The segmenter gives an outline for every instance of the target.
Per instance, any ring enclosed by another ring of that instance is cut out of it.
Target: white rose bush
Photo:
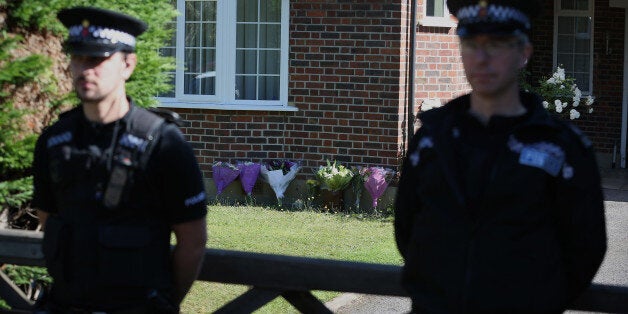
[[[537,88],[532,88],[532,91],[540,95],[543,99],[543,105],[549,112],[558,114],[567,117],[572,120],[580,118],[582,114],[593,113],[593,105],[595,98],[591,95],[583,97],[582,91],[578,88],[574,78],[566,76],[563,68],[557,67],[551,78],[544,79],[539,80],[540,86]]]

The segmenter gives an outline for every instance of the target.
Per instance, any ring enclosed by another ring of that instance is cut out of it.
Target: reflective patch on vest
[[[566,180],[573,178],[574,172],[574,168],[569,165],[565,163],[565,164],[563,167],[562,175],[564,179],[568,179]]]
[[[67,131],[60,134],[50,137],[47,142],[47,148],[50,148],[61,144],[70,142],[72,140],[73,136],[71,132]]]
[[[148,141],[128,133],[124,133],[121,137],[119,141],[119,144],[127,148],[128,148],[142,152],[145,150],[148,143]]]
[[[565,163],[565,154],[562,148],[554,143],[544,142],[523,143],[519,141],[513,136],[509,137],[508,145],[509,149],[514,152],[520,154],[519,159],[519,164],[538,168],[543,170],[552,176],[556,177],[566,164]],[[573,168],[570,173],[573,177]]]
[[[420,150],[426,148],[432,148],[434,145],[433,140],[430,136],[425,136],[420,140],[415,151],[411,154],[408,157],[410,161],[412,166],[415,167],[419,164],[420,158]]]
[[[199,203],[205,200],[206,199],[206,195],[205,192],[200,192],[200,193],[185,200],[184,203],[186,207],[188,207]]]

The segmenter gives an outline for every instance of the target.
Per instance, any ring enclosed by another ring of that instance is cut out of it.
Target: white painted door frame
[[[624,70],[623,81],[622,114],[621,136],[620,157],[620,168],[626,168],[626,146],[628,126],[628,54],[627,56],[628,48],[628,10],[625,10],[625,18],[624,41],[624,57],[623,70]],[[609,0],[609,6],[611,7],[628,8],[628,0]]]

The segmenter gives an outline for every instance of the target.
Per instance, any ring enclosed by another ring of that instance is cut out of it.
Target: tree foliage
[[[174,69],[175,65],[174,59],[169,57],[163,57],[159,55],[159,48],[171,39],[172,30],[165,26],[176,17],[177,12],[168,0],[145,0],[141,1],[129,0],[15,0],[8,3],[9,24],[24,29],[35,31],[49,31],[60,36],[66,36],[66,30],[56,17],[56,13],[63,8],[79,6],[91,6],[120,11],[148,22],[149,30],[139,37],[137,46],[138,64],[134,74],[127,83],[127,92],[138,105],[145,107],[158,105],[154,96],[170,90],[169,82],[170,78],[168,72]]]

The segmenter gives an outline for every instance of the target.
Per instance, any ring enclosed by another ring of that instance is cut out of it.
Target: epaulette
[[[574,132],[579,138],[581,143],[584,147],[588,149],[591,147],[592,147],[592,142],[586,135],[586,134],[576,126],[570,123],[568,123],[569,126],[572,132]]]
[[[81,112],[81,106],[77,106],[69,110],[63,112],[59,114],[58,118],[61,119],[63,119],[71,116],[75,114],[77,114],[77,112]]]
[[[178,113],[168,110],[160,108],[151,107],[146,109],[156,114],[163,118],[168,122],[173,123],[180,127],[183,127],[187,125],[186,121],[182,119]]]

